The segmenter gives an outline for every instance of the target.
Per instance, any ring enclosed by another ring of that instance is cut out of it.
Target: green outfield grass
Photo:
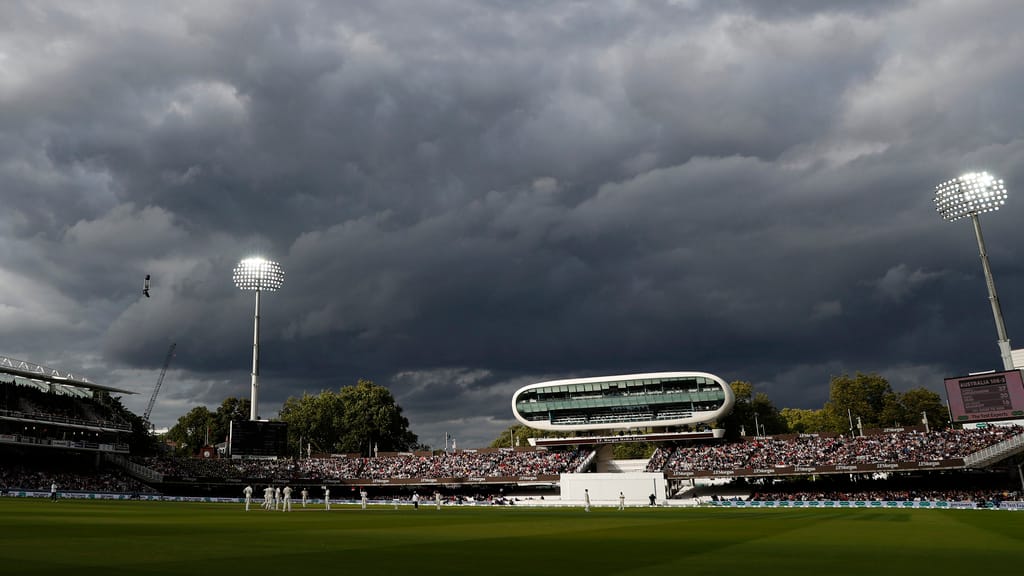
[[[0,575],[66,575],[293,575],[449,574],[500,575],[562,574],[566,576],[616,574],[732,575],[959,574],[1016,572],[1024,559],[1024,512],[957,510],[788,509],[766,510],[630,508],[624,511],[598,508],[588,514],[580,509],[423,507],[419,510],[378,507],[366,511],[337,505],[329,512],[317,507],[291,512],[243,511],[241,505],[16,499],[0,498]]]

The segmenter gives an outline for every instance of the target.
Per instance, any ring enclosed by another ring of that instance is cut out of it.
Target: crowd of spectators
[[[989,502],[1000,502],[1006,500],[1019,500],[1019,492],[998,489],[986,490],[958,489],[947,490],[822,490],[755,492],[749,499],[753,501],[917,501]]]
[[[658,450],[648,463],[647,470],[671,472],[728,470],[798,466],[819,466],[931,461],[962,458],[1024,432],[1024,427],[1009,426],[974,429],[949,429],[929,432],[905,431],[853,437],[837,436],[802,435],[787,439],[767,437],[734,442],[683,446]]]
[[[167,476],[183,478],[211,478],[229,480],[240,480],[254,478],[285,481],[293,477],[300,477],[296,461],[285,459],[248,460],[211,458],[205,459],[164,456],[143,458],[138,463],[154,471]]]
[[[71,423],[106,424],[116,427],[127,426],[125,422],[114,413],[105,403],[88,396],[79,396],[44,390],[32,385],[22,385],[12,381],[0,381],[0,410],[19,413],[40,421],[47,421]]]
[[[822,500],[847,501],[917,501],[938,500],[960,502],[997,502],[1007,500],[1020,500],[1021,494],[1019,481],[1004,473],[996,471],[985,473],[974,471],[950,471],[942,473],[924,475],[912,474],[885,474],[874,477],[824,476],[816,478],[761,480],[750,483],[751,493],[749,500],[799,501]]]
[[[9,464],[0,464],[0,491],[30,491],[49,492],[52,484],[56,484],[60,492],[80,492],[130,494],[153,493],[154,490],[118,470],[79,470],[69,471],[45,470]]]
[[[363,459],[363,466],[356,477],[375,479],[404,478],[506,477],[548,475],[555,475],[565,472],[573,472],[587,455],[584,451],[562,452],[550,452],[546,451],[520,452],[503,451],[499,452],[475,452],[466,451],[449,454],[425,456],[393,456]]]
[[[350,479],[460,478],[473,477],[488,478],[551,475],[575,471],[590,453],[582,450],[568,451],[502,451],[465,451],[426,455],[405,454],[370,457],[342,457],[264,460],[250,459],[208,459],[157,457],[144,459],[141,464],[166,476],[175,477],[237,479],[252,479],[320,481]]]

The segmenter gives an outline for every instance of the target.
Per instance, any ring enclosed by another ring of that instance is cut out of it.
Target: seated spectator
[[[728,470],[804,466],[849,465],[929,461],[963,458],[1024,432],[1024,426],[1008,426],[974,429],[950,429],[926,432],[905,431],[858,437],[809,435],[790,438],[759,438],[736,442],[686,445],[670,449],[659,449],[649,461],[647,470],[671,472]]]

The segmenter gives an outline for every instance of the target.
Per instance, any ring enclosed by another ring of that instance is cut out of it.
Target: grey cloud
[[[998,356],[970,227],[943,223],[930,203],[933,185],[965,169],[989,169],[1012,183],[1023,181],[1017,35],[1009,32],[1021,9],[997,1],[955,5],[899,2],[669,2],[601,5],[567,2],[470,3],[441,1],[380,3],[38,3],[0,6],[0,166],[0,275],[8,289],[0,298],[5,334],[18,337],[11,350],[29,359],[92,368],[94,381],[112,380],[141,393],[129,401],[142,407],[170,341],[178,342],[175,383],[156,412],[169,425],[191,403],[218,404],[224,396],[248,394],[252,299],[231,286],[230,272],[237,260],[256,251],[280,261],[288,274],[283,289],[265,299],[262,324],[266,414],[288,397],[369,378],[392,387],[420,436],[434,444],[447,432],[483,443],[512,421],[507,403],[516,387],[542,379],[665,369],[704,369],[764,387],[781,406],[821,405],[831,373],[876,370],[907,388],[994,363]],[[1022,282],[1016,202],[983,220],[1011,334],[1024,313],[1011,301]],[[153,298],[141,299],[138,284],[145,273],[153,274]]]
[[[918,269],[910,272],[905,264],[900,264],[886,271],[885,275],[874,283],[879,296],[886,299],[899,301],[908,296],[918,285],[935,279],[941,276],[941,272],[929,272]]]

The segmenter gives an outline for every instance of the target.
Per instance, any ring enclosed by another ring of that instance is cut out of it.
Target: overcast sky
[[[493,0],[38,2],[0,2],[0,353],[139,393],[122,399],[134,412],[144,412],[171,342],[178,346],[152,415],[157,426],[169,426],[191,408],[249,394],[254,296],[233,287],[231,272],[238,260],[257,253],[280,262],[287,274],[282,291],[263,295],[261,321],[261,415],[273,418],[285,399],[370,379],[391,389],[422,442],[439,448],[450,431],[462,447],[484,446],[513,421],[510,397],[519,386],[547,379],[670,370],[699,370],[753,383],[780,407],[820,408],[832,375],[878,372],[899,391],[921,386],[940,392],[943,377],[1001,367],[993,319],[970,221],[946,223],[934,212],[934,186],[965,171],[987,170],[1005,180],[1011,196],[1003,210],[981,218],[1009,333],[1024,347],[1024,96],[1024,3],[1016,1],[587,1]],[[152,274],[151,299],[140,294],[145,274]]]

